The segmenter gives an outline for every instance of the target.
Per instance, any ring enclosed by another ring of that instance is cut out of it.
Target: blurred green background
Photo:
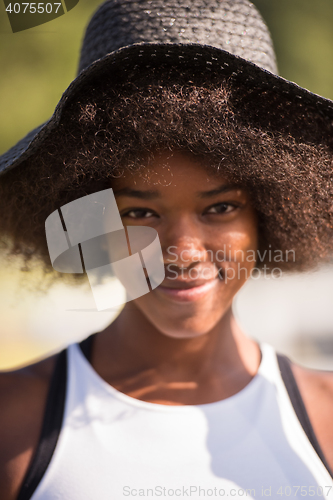
[[[0,0],[0,154],[7,150],[32,129],[44,122],[51,116],[62,93],[75,77],[78,63],[78,55],[85,26],[101,0],[81,0],[75,8],[63,16],[41,26],[13,34],[5,10],[4,2]],[[333,272],[333,268],[314,278],[303,277],[305,281],[257,284],[255,289],[250,288],[239,308],[239,314],[250,334],[268,341],[283,352],[311,365],[314,354],[318,355],[316,366],[323,366],[322,351],[330,355],[328,366],[333,367],[333,345],[331,341],[333,320],[330,313],[333,309],[331,287]],[[60,288],[48,297],[36,297],[31,291],[23,292],[20,280],[22,273],[14,266],[8,266],[0,257],[0,370],[27,363],[34,359],[44,356],[65,344],[103,328],[112,318],[104,315],[75,315],[66,312],[66,305],[84,301],[81,296],[74,297],[74,291]],[[333,99],[333,0],[255,0],[254,4],[259,8],[270,29],[276,51],[280,75],[320,95]],[[26,277],[31,287],[39,273],[33,273]],[[314,340],[313,333],[322,335],[322,347]],[[262,317],[267,308],[267,319]],[[306,348],[311,356],[306,358]],[[262,326],[260,334],[259,315]],[[308,316],[313,311],[313,318]]]
[[[1,112],[0,129],[0,154],[5,151],[32,129],[42,123],[50,117],[62,93],[75,76],[78,60],[78,54],[83,31],[92,13],[101,2],[100,0],[80,0],[79,4],[71,11],[57,19],[41,26],[13,34],[5,10],[4,3],[0,0],[0,108]],[[254,4],[259,8],[271,31],[277,55],[280,75],[318,94],[333,99],[333,0],[255,0]]]

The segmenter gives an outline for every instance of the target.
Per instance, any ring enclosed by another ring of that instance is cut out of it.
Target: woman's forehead
[[[209,186],[215,184],[228,183],[230,180],[227,174],[222,171],[217,172],[216,169],[210,168],[210,164],[207,157],[199,157],[188,151],[159,151],[142,162],[141,168],[134,172],[128,170],[120,177],[112,181],[112,185],[130,184],[170,186],[180,181],[186,182],[190,185],[197,183]]]
[[[207,168],[208,164],[205,160],[185,151],[164,151],[153,156],[137,173],[126,172],[123,176],[112,181],[112,186],[116,195],[133,196],[140,198],[152,200],[164,195],[177,194],[181,197],[194,196],[198,199],[210,198],[216,195],[228,192],[235,189],[240,190],[240,186],[236,184],[222,172],[217,174],[213,169]]]

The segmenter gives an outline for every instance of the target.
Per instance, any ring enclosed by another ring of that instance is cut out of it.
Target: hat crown
[[[197,43],[203,45],[209,45],[224,50],[248,60],[273,73],[277,73],[276,61],[272,41],[267,27],[259,13],[252,3],[247,0],[140,0],[136,1],[128,0],[108,0],[98,8],[88,25],[83,42],[79,67],[79,73],[95,61],[120,48],[139,43],[159,43],[163,44],[172,43]]]

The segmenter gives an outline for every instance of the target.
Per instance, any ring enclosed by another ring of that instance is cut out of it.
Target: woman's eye
[[[234,204],[223,202],[225,203],[220,203],[213,206],[208,209],[207,209],[206,213],[214,213],[221,214],[228,213],[236,209],[237,208]]]
[[[129,218],[137,219],[144,218],[148,218],[155,215],[154,212],[151,211],[147,209],[142,208],[138,209],[131,209],[124,213],[122,213],[122,216],[131,217]]]

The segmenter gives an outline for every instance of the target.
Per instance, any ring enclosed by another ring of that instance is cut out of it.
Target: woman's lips
[[[172,287],[160,285],[155,290],[160,293],[161,293],[178,302],[189,302],[198,300],[203,297],[207,294],[219,283],[219,279],[215,277],[215,279],[197,282],[190,283],[189,281],[180,283],[173,283]]]

